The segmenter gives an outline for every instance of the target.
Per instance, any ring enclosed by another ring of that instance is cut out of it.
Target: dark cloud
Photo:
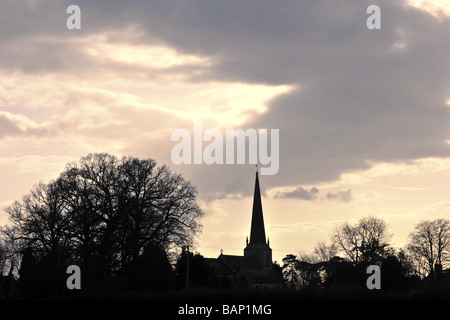
[[[269,186],[300,184],[313,184],[339,179],[342,173],[371,167],[375,162],[400,162],[429,157],[449,157],[448,146],[450,111],[446,103],[450,95],[450,65],[446,56],[450,49],[449,19],[440,22],[426,14],[393,1],[379,1],[382,12],[382,30],[369,31],[365,25],[367,3],[352,1],[281,2],[273,11],[267,9],[271,6],[264,1],[257,10],[271,12],[271,19],[260,19],[249,13],[248,20],[240,19],[244,11],[225,10],[221,20],[228,28],[213,24],[207,31],[186,37],[193,42],[183,48],[190,49],[195,42],[208,54],[219,56],[218,62],[211,70],[209,76],[226,80],[242,79],[246,82],[295,85],[298,89],[271,101],[269,111],[246,124],[250,128],[280,128],[280,169],[277,175],[265,178]],[[228,172],[238,181],[242,176],[230,168]],[[175,44],[176,34],[166,37]],[[234,21],[234,28],[228,26],[227,21]],[[220,38],[208,37],[214,33]],[[290,13],[282,16],[281,11]],[[243,30],[235,33],[229,30]],[[183,47],[183,40],[177,44]]]
[[[43,1],[31,6],[26,1],[3,1],[0,16],[0,39],[4,44],[0,50],[0,67],[37,71],[48,70],[75,70],[74,66],[89,69],[97,63],[78,50],[74,40],[93,34],[114,30],[119,31],[134,26],[138,36],[132,39],[110,38],[112,42],[157,43],[169,45],[180,52],[211,57],[214,63],[206,70],[192,75],[192,81],[227,81],[263,84],[288,84],[298,89],[270,101],[268,112],[254,117],[244,128],[280,129],[280,168],[277,175],[265,177],[265,186],[310,185],[336,180],[345,172],[368,168],[377,162],[399,162],[428,157],[449,157],[449,143],[450,110],[446,103],[450,96],[450,32],[450,18],[440,21],[425,13],[407,6],[402,1],[380,0],[382,19],[381,30],[367,30],[366,25],[366,9],[372,1],[342,0],[300,1],[292,0],[270,1],[204,0],[144,1],[77,1],[82,10],[82,31],[68,31],[65,27],[67,1]],[[190,177],[202,192],[251,193],[253,189],[242,183],[243,172],[252,171],[251,166],[222,166],[211,169],[204,165],[186,169]],[[35,39],[27,50],[14,51],[31,39]],[[41,35],[49,35],[62,41],[56,42],[45,40]],[[299,189],[292,196],[300,196],[305,190]]]
[[[297,199],[309,201],[314,201],[319,200],[319,196],[320,192],[315,186],[308,190],[302,187],[297,187],[295,190],[287,192],[277,192],[274,196],[274,198]],[[321,200],[330,200],[347,203],[353,201],[352,191],[350,189],[346,191],[328,192],[325,197],[321,197]]]
[[[299,187],[294,190],[290,192],[280,192],[278,193],[273,197],[278,198],[292,198],[313,201],[317,199],[319,193],[318,189],[314,187],[309,190],[302,188],[304,187]]]

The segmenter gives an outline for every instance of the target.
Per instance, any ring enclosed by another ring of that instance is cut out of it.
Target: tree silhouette
[[[212,277],[213,275],[210,269],[203,256],[199,253],[195,253],[189,252],[183,249],[177,260],[175,271],[177,276],[177,282],[178,288],[186,288],[186,277],[189,276],[189,287],[203,287],[212,285]],[[189,268],[187,271],[187,265],[189,262]],[[186,256],[189,255],[189,258]]]
[[[415,279],[410,258],[407,256],[404,250],[401,249],[397,252],[391,251],[383,260],[381,264],[382,275],[381,280],[381,287],[385,290],[405,290],[412,286]]]
[[[415,270],[420,277],[424,277],[429,274],[433,274],[435,270],[435,265],[439,265],[441,269],[449,266],[450,258],[450,221],[445,219],[438,219],[433,221],[424,221],[418,224],[410,235],[407,249],[413,257]]]
[[[153,244],[149,244],[144,249],[143,253],[136,258],[131,264],[121,270],[116,283],[121,289],[136,292],[161,291],[173,289],[175,285],[175,276],[165,251],[160,246]]]
[[[283,264],[282,269],[283,278],[287,287],[295,289],[300,289],[302,286],[302,281],[300,277],[300,275],[299,266],[300,262],[295,255],[289,254],[282,260]]]
[[[341,252],[355,265],[363,265],[365,266],[380,263],[388,246],[391,235],[387,233],[388,225],[382,220],[375,217],[364,217],[355,224],[353,225],[347,222],[337,227],[332,235],[333,243],[337,248]]]
[[[323,286],[329,288],[339,289],[353,287],[361,285],[361,275],[354,264],[340,257],[334,257],[325,264],[325,270],[326,276],[324,277]]]
[[[142,255],[152,247],[156,246],[166,252],[191,242],[193,237],[202,229],[197,219],[204,214],[196,202],[197,190],[179,174],[173,174],[167,166],[157,167],[155,161],[151,159],[142,160],[129,157],[118,158],[107,154],[90,154],[78,162],[70,163],[57,179],[47,184],[39,183],[29,193],[6,209],[12,224],[1,231],[9,242],[18,244],[18,249],[30,248],[38,264],[44,265],[57,274],[71,264],[77,264],[83,271],[83,279],[90,284],[97,285],[116,277],[120,272],[142,262]]]
[[[316,245],[314,249],[314,253],[315,259],[319,262],[325,262],[336,256],[338,252],[338,249],[335,244],[331,243],[333,244],[328,245],[323,241],[319,241]]]
[[[21,265],[19,272],[20,277],[19,284],[25,298],[28,299],[34,298],[39,285],[38,283],[38,279],[36,276],[36,261],[33,255],[32,247],[29,247],[23,250],[23,255]]]

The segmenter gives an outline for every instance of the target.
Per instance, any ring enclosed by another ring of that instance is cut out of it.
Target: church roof
[[[233,271],[228,267],[223,262],[218,259],[214,258],[205,258],[206,262],[212,269],[215,274],[220,275],[235,275],[235,272]]]
[[[228,268],[234,272],[236,272],[242,269],[257,269],[261,268],[261,266],[252,256],[248,257],[244,256],[226,255],[221,254],[218,258],[217,260],[219,260]]]
[[[264,225],[263,213],[262,206],[260,189],[258,175],[257,171],[256,176],[254,194],[253,203],[252,216],[250,238],[250,245],[266,244],[265,230]]]
[[[217,259],[213,258],[207,258],[206,261],[216,275],[221,276],[235,276],[247,279],[249,284],[272,284],[279,285],[283,283],[282,276],[272,269],[268,270],[263,268],[252,256],[248,257],[244,256],[226,255],[221,254]]]

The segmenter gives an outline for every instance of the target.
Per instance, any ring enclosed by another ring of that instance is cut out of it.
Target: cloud
[[[346,191],[341,191],[333,193],[327,193],[326,198],[330,200],[335,200],[339,202],[342,202],[347,203],[353,201],[353,199],[351,189],[350,189]]]
[[[317,199],[319,192],[319,190],[315,187],[314,187],[309,190],[302,188],[304,187],[299,187],[294,190],[289,192],[279,192],[275,194],[274,198],[289,198],[300,199],[309,201],[313,201]]]
[[[36,136],[40,136],[44,135],[48,133],[48,129],[43,125],[39,125],[32,121],[27,117],[22,115],[18,115],[3,111],[0,111],[0,138],[8,136],[14,136],[18,135],[25,136],[23,135]]]
[[[448,123],[450,119],[449,97],[450,73],[448,63],[450,18],[440,19],[400,1],[381,0],[377,3],[382,9],[382,30],[370,31],[366,27],[368,1],[357,2],[350,0],[292,1],[288,0],[248,2],[236,1],[161,1],[78,1],[82,14],[82,30],[70,31],[65,28],[67,1],[19,1],[3,0],[0,16],[0,39],[4,45],[0,49],[0,68],[6,73],[16,69],[27,75],[46,76],[57,73],[56,81],[67,78],[85,88],[92,87],[118,93],[93,95],[92,91],[83,91],[78,95],[58,97],[57,102],[66,103],[71,112],[62,114],[63,128],[85,140],[86,135],[118,141],[122,150],[145,154],[144,147],[170,154],[170,132],[192,120],[189,115],[208,115],[217,125],[235,124],[243,128],[280,129],[280,167],[278,175],[265,178],[264,183],[268,188],[292,185],[314,185],[339,179],[343,174],[371,168],[376,163],[400,163],[430,157],[445,158],[450,156]],[[204,165],[183,169],[202,192],[244,194],[251,194],[252,188],[242,182],[251,166],[226,166],[211,168]],[[24,133],[37,134],[45,131],[34,117],[25,113],[34,124],[3,118],[1,136]],[[263,101],[253,98],[239,111],[239,95],[254,86],[259,86],[255,92],[274,89]],[[311,197],[311,190],[297,189],[285,197]],[[141,106],[158,106],[178,113],[159,111],[142,111]],[[225,91],[231,84],[243,85],[229,97]],[[208,88],[199,95],[191,94],[201,88]],[[145,127],[147,116],[155,121]],[[138,107],[130,110],[127,101]],[[152,59],[158,52],[165,57]]]
[[[320,197],[320,193],[318,188],[314,187],[308,190],[302,187],[298,187],[293,190],[289,191],[285,191],[283,187],[282,190],[272,191],[273,197],[276,199],[297,199],[309,201],[314,201],[318,200],[323,201],[329,200],[346,203],[353,201],[353,198],[351,189],[345,191],[327,192],[325,196]]]
[[[219,57],[216,62],[204,76],[229,81],[238,78],[247,82],[287,84],[298,88],[272,100],[266,113],[254,117],[245,126],[253,128],[278,128],[280,132],[280,169],[276,177],[266,178],[268,187],[302,184],[312,185],[339,179],[343,173],[368,169],[378,162],[399,163],[429,157],[448,157],[450,153],[448,124],[450,120],[450,109],[445,104],[449,97],[450,74],[446,54],[450,50],[449,19],[439,22],[432,16],[397,2],[381,1],[383,21],[382,29],[376,32],[369,31],[365,25],[365,3],[356,4],[352,1],[283,2],[275,7],[263,0],[254,15],[245,4],[238,6],[218,4],[190,12],[179,21],[169,21],[170,25],[184,25],[167,29],[172,30],[184,29],[182,34],[164,33],[165,40],[182,50],[199,52]],[[242,179],[241,170],[230,168],[226,175],[232,174],[236,180]],[[206,17],[217,17],[221,23],[214,24]],[[206,32],[198,31],[210,22]],[[184,43],[181,37],[189,38],[189,45]],[[203,175],[200,168],[197,175]]]
[[[446,17],[450,16],[450,4],[448,1],[444,0],[407,0],[407,3],[412,6],[425,11],[436,17],[440,19],[444,19]]]

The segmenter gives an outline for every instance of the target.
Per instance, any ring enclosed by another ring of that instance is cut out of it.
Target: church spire
[[[255,259],[259,263],[262,268],[267,270],[272,269],[272,251],[270,247],[268,242],[266,243],[265,229],[264,224],[261,196],[259,181],[258,172],[256,172],[255,187],[254,192],[252,216],[251,224],[250,237],[250,241],[246,241],[246,247],[244,250],[244,257]]]
[[[256,172],[255,188],[254,191],[253,206],[250,237],[250,245],[255,244],[266,244],[265,232],[263,214],[262,206],[260,189],[258,176],[258,172]]]

